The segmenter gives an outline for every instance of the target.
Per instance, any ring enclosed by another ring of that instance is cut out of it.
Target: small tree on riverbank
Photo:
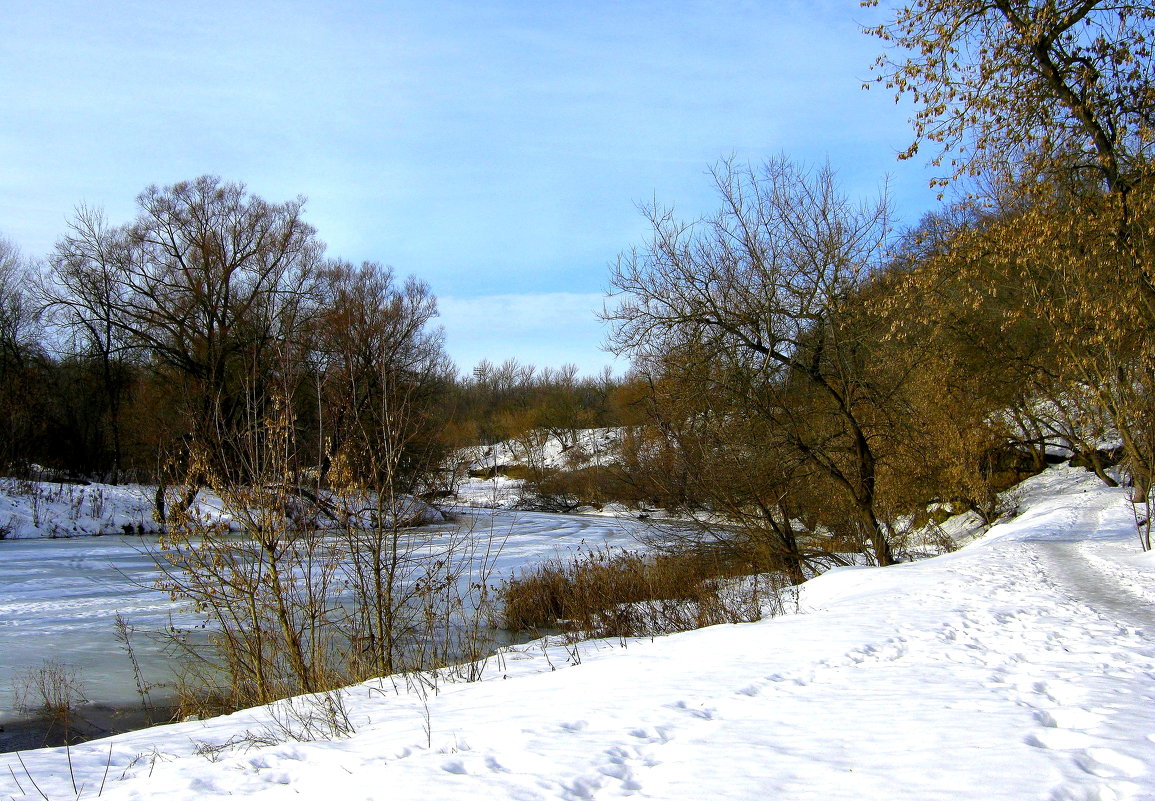
[[[610,280],[621,301],[605,315],[613,326],[611,340],[618,353],[628,355],[653,378],[654,399],[678,415],[693,406],[698,420],[715,419],[719,433],[737,417],[757,420],[778,453],[787,453],[821,477],[825,488],[844,510],[842,546],[868,553],[878,565],[894,563],[890,526],[878,501],[879,450],[892,430],[881,410],[894,393],[890,381],[902,372],[879,373],[870,359],[868,344],[878,336],[878,320],[861,313],[862,291],[885,260],[890,226],[886,202],[856,205],[840,193],[830,166],[810,173],[780,157],[756,169],[724,161],[713,173],[723,208],[712,217],[689,223],[656,206],[646,211],[653,231],[649,242],[621,256]],[[728,441],[722,446],[741,454],[763,442]],[[792,525],[782,509],[773,510],[787,527]]]

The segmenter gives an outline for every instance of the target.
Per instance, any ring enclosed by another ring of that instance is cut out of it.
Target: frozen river
[[[15,683],[30,670],[40,666],[49,659],[75,668],[88,700],[119,705],[139,702],[128,656],[116,640],[114,622],[118,611],[133,627],[162,628],[173,615],[178,622],[191,623],[194,619],[181,613],[165,593],[149,588],[159,572],[145,548],[155,548],[154,538],[107,536],[66,539],[25,539],[0,541],[0,723],[13,715]],[[156,648],[140,637],[136,643],[147,682],[163,682],[172,678]]]
[[[21,539],[0,541],[0,725],[14,716],[13,682],[50,659],[75,668],[89,701],[126,707],[140,702],[128,657],[115,635],[115,617],[118,612],[136,629],[162,629],[172,621],[187,626],[199,620],[171,601],[167,594],[150,588],[160,573],[148,551],[156,549],[156,538],[107,536],[66,539]],[[586,516],[479,510],[468,513],[461,524],[492,549],[492,580],[504,578],[525,564],[605,544],[635,547],[634,534],[644,525],[634,520]],[[157,646],[139,634],[133,640],[147,683],[165,683],[174,678]],[[431,551],[459,535],[460,529],[449,525],[419,530]]]

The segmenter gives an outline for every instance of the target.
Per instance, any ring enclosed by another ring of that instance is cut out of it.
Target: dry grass
[[[73,708],[86,700],[77,671],[74,667],[52,660],[46,660],[38,667],[30,668],[19,675],[13,687],[15,707],[23,712],[36,713],[51,719],[65,718]]]
[[[35,716],[49,724],[49,733],[61,736],[66,744],[73,738],[76,723],[80,721],[76,713],[76,708],[87,701],[81,680],[75,667],[53,660],[45,660],[40,666],[28,669],[16,676],[12,686],[14,706],[18,711]]]
[[[636,552],[604,549],[581,553],[569,563],[554,558],[504,583],[499,591],[505,627],[520,630],[562,630],[603,637],[646,636],[693,629],[715,624],[753,621],[779,610],[779,582],[772,576],[747,575],[751,569],[708,549],[671,554],[646,555]]]

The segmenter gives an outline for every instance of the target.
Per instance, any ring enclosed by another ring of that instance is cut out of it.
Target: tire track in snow
[[[1087,558],[1080,543],[1070,542],[1032,543],[1038,549],[1047,575],[1057,588],[1076,602],[1088,606],[1101,617],[1150,634],[1155,633],[1155,605],[1119,586],[1112,576],[1096,568]]]
[[[1121,721],[1115,720],[1121,708],[1148,708],[1153,697],[1148,692],[1143,700],[1120,705],[1121,697],[1139,695],[1152,679],[1150,662],[1122,648],[1093,655],[1096,663],[1089,672],[1097,681],[1070,684],[1048,680],[1033,682],[1020,701],[1033,708],[1040,728],[1024,740],[1032,746],[1069,755],[1069,761],[1092,783],[1066,782],[1053,790],[1051,798],[1057,801],[1134,797],[1141,792],[1136,781],[1149,775],[1149,761],[1116,748],[1111,733]],[[1155,633],[1155,605],[1120,585],[1118,576],[1096,566],[1087,553],[1088,539],[1060,537],[1052,539],[1035,539],[1022,543],[1030,552],[1044,582],[1067,600],[1074,621],[1085,620],[1084,628],[1115,628],[1120,641]],[[1072,526],[1077,532],[1101,532],[1113,501],[1107,499],[1081,510]]]

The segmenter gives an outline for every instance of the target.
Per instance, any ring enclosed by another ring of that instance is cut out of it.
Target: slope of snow
[[[270,709],[134,733],[71,749],[72,774],[63,750],[0,756],[0,798],[73,797],[95,797],[106,772],[102,797],[112,799],[200,799],[239,794],[265,798],[580,799],[629,797],[667,799],[1036,799],[1052,801],[1155,799],[1155,624],[1155,559],[1137,552],[1129,508],[1121,491],[1107,489],[1083,471],[1059,467],[1031,480],[1021,489],[1021,514],[955,554],[885,569],[834,570],[804,585],[793,614],[752,624],[720,626],[653,640],[522,646],[488,661],[483,682],[424,684],[389,679],[350,688],[344,698],[357,732],[346,738],[258,746],[237,740],[269,731]],[[216,754],[210,746],[231,741],[237,744]]]
[[[92,482],[83,484],[46,481],[33,481],[0,477],[0,539],[57,538],[119,534],[135,535],[160,533],[163,527],[156,520],[154,514],[157,487],[153,485],[113,485]],[[235,530],[239,525],[217,495],[203,488],[196,495],[194,510],[201,519],[223,522]],[[445,521],[440,511],[420,500],[406,495],[394,510],[399,518],[411,523],[433,523]],[[356,499],[350,499],[348,519],[356,525],[372,526],[370,514],[356,512]],[[313,522],[318,529],[339,524],[336,515],[319,514]],[[365,499],[364,508],[373,509],[372,497]]]
[[[623,430],[619,428],[568,429],[562,436],[540,429],[528,430],[521,438],[507,440],[488,446],[477,446],[466,450],[460,455],[471,470],[490,470],[501,467],[537,465],[549,469],[572,469],[618,462]]]
[[[514,509],[521,503],[524,483],[521,479],[514,479],[501,475],[495,475],[490,478],[468,477],[456,483],[453,499],[455,503],[470,507],[497,509]]]
[[[532,493],[527,498],[523,480],[506,476],[505,471],[511,468],[528,469],[532,472],[579,469],[613,464],[619,461],[623,430],[619,428],[572,429],[560,436],[541,429],[528,430],[521,438],[503,441],[492,445],[467,448],[459,452],[454,460],[466,474],[454,487],[454,501],[467,506],[486,508],[515,508],[533,505]]]
[[[155,532],[159,528],[153,519],[153,497],[157,488],[140,485],[79,484],[0,478],[0,538],[65,537],[106,534],[130,534]]]

